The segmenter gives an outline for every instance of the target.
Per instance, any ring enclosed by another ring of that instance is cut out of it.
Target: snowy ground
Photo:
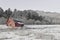
[[[26,25],[22,28],[17,28],[13,29],[9,27],[8,27],[5,25],[0,25],[0,40],[60,40],[60,25]]]

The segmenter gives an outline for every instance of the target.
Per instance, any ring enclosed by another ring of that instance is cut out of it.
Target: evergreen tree
[[[2,17],[4,12],[2,8],[0,6],[0,17]]]
[[[11,16],[12,14],[12,10],[11,12],[10,7],[7,11],[6,9],[4,13],[6,18],[12,17]]]

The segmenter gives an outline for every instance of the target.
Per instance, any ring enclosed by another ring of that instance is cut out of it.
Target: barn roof
[[[19,18],[13,18],[13,20],[18,21],[25,21],[23,19]]]

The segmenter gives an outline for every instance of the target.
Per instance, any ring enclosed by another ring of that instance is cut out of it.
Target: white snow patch
[[[23,29],[19,28],[13,29],[12,28],[5,25],[0,25],[0,40],[60,40],[60,25],[25,25]]]

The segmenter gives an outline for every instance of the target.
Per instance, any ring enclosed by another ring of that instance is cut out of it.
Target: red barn
[[[7,26],[10,26],[14,28],[17,27],[23,27],[24,25],[25,24],[21,21],[15,20],[11,18],[7,19],[7,24],[6,22]]]
[[[8,25],[6,26],[10,26],[14,28],[15,28],[15,23],[13,19],[12,18],[8,18],[6,24]]]

